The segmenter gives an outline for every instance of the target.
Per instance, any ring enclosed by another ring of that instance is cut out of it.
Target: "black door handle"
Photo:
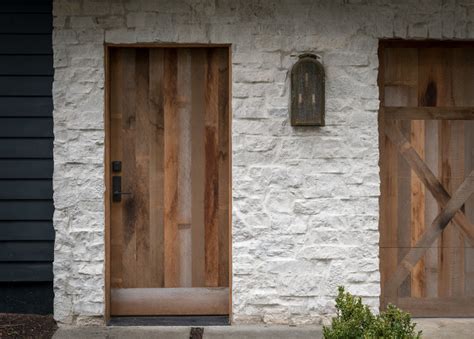
[[[131,195],[131,193],[127,192],[122,192],[121,183],[121,176],[113,176],[112,179],[112,201],[115,202],[120,202],[122,199],[122,195]]]

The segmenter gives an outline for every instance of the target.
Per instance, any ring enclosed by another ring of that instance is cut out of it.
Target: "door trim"
[[[142,315],[149,316],[157,315],[161,316],[168,315],[201,315],[205,314],[211,310],[213,315],[227,315],[229,307],[228,300],[229,287],[202,288],[192,287],[194,288],[131,288],[111,289],[111,293],[114,297],[111,303],[111,310],[115,313],[125,316],[138,316]]]
[[[111,123],[110,106],[110,49],[119,47],[122,48],[215,48],[219,47],[228,49],[228,73],[229,71],[228,99],[229,135],[228,149],[229,159],[229,233],[229,244],[228,248],[229,264],[229,287],[218,289],[220,294],[213,293],[214,299],[217,294],[221,299],[224,292],[228,294],[227,313],[229,317],[229,322],[232,323],[232,217],[232,44],[211,44],[189,43],[142,43],[126,44],[104,43],[104,59],[105,81],[104,98],[105,102],[104,117],[104,129],[105,133],[104,142],[104,177],[105,189],[104,193],[105,209],[105,228],[104,233],[105,241],[105,284],[104,288],[105,298],[105,305],[104,316],[106,325],[109,321],[112,307],[110,297],[113,292],[110,285],[110,238],[111,218],[110,214],[111,206],[110,202],[111,198],[111,170],[110,166],[111,138],[110,127]],[[169,298],[161,294],[156,298]],[[210,290],[204,288],[201,290]]]

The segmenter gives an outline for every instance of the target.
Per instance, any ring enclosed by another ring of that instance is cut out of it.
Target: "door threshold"
[[[230,325],[229,316],[112,316],[107,325],[110,326],[226,326]]]

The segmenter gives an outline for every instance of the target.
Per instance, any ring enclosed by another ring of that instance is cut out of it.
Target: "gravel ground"
[[[20,338],[51,339],[57,328],[56,323],[51,315],[46,316],[26,314],[16,314],[0,313],[0,338]]]

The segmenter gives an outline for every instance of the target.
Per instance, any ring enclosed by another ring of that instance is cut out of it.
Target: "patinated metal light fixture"
[[[302,54],[292,68],[291,73],[291,126],[325,126],[325,79],[324,70],[322,64],[317,60],[317,56],[313,54]]]

